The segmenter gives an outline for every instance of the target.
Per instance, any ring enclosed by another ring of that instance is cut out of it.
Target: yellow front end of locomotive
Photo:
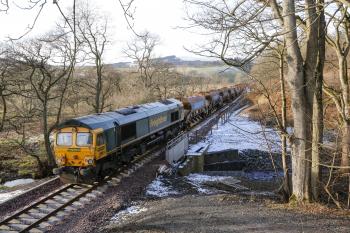
[[[54,152],[57,165],[61,167],[65,166],[82,167],[93,166],[96,164],[96,160],[100,159],[106,155],[106,146],[103,139],[102,141],[100,137],[103,137],[102,130],[103,129],[91,130],[85,128],[77,127],[66,127],[55,132],[54,137]]]

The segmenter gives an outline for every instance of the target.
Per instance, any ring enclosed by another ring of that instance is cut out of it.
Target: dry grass
[[[283,204],[279,203],[269,203],[268,206],[273,209],[286,210],[295,211],[293,212],[301,213],[305,213],[315,215],[320,215],[341,216],[345,216],[350,217],[350,211],[348,210],[337,209],[324,205],[320,203],[308,203],[296,204],[294,201],[290,203]]]

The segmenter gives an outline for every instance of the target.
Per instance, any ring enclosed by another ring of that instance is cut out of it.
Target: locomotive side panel
[[[137,136],[138,138],[146,135],[150,132],[149,127],[149,120],[148,118],[144,118],[146,119],[139,120],[136,122]]]
[[[113,150],[117,147],[117,128],[115,127],[104,131],[104,135],[106,140],[106,148],[107,152],[109,152]]]
[[[149,126],[150,132],[152,132],[157,131],[157,130],[165,127],[170,124],[169,116],[168,116],[167,112],[163,112],[165,113],[158,114],[150,117],[149,120]]]

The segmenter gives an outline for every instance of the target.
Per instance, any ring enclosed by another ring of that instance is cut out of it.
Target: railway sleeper
[[[58,196],[53,198],[54,200],[55,201],[61,204],[64,204],[69,201],[69,199],[61,196]]]
[[[28,213],[24,213],[20,215],[17,217],[22,218],[31,218],[35,219],[38,218],[31,215]]]
[[[34,218],[25,218],[21,217],[20,219],[19,217],[20,222],[24,223],[22,224],[30,225],[36,222],[38,220]]]
[[[46,216],[46,214],[41,212],[36,209],[31,209],[33,210],[29,210],[28,213],[30,215],[36,218],[41,218]]]
[[[74,197],[75,195],[76,197],[76,193],[63,192],[61,193],[60,194],[60,195],[66,197],[70,199]]]
[[[77,188],[73,187],[75,188],[70,188],[66,190],[67,193],[76,194],[78,193],[79,194],[85,191],[87,189],[83,188]]]
[[[77,208],[83,208],[81,207],[85,206],[86,203],[82,203],[82,202],[77,201],[73,203],[72,202],[72,206],[73,206]]]
[[[29,233],[43,233],[46,231],[39,230],[41,229],[34,228],[30,230]]]
[[[78,208],[72,206],[68,206],[64,208],[64,211],[68,213],[71,212],[76,211]]]
[[[97,195],[98,196],[103,195],[104,192],[99,190],[95,190],[91,191],[91,194]]]
[[[109,187],[113,187],[119,185],[119,182],[109,181],[107,183]]]
[[[41,204],[37,206],[38,210],[41,212],[48,214],[55,210],[55,208],[53,208],[45,204]]]
[[[60,205],[65,204],[63,203],[53,199],[49,199],[51,200],[48,200],[44,203],[47,203],[51,205],[53,205],[57,207],[62,206]]]
[[[0,228],[0,233],[5,232],[7,232],[13,230],[12,228],[6,225],[1,225]]]
[[[111,180],[115,182],[120,182],[121,181],[121,177],[117,176],[119,177],[112,177]]]
[[[7,225],[12,224],[21,224],[21,222],[17,219],[11,219],[13,220],[9,221]]]
[[[53,209],[57,209],[59,207],[63,205],[58,203],[53,203],[45,202],[44,204]]]
[[[87,194],[86,195],[86,196],[91,198],[94,199],[98,197],[100,195],[92,194],[94,193],[89,193]]]
[[[10,226],[9,227],[15,230],[20,231],[28,227],[30,225],[28,225],[21,223],[10,223],[6,225]]]
[[[37,228],[40,230],[45,231],[50,227],[53,225],[47,222],[43,222],[39,224]]]
[[[68,213],[64,211],[60,211],[56,213],[55,216],[56,217],[62,220],[69,216],[69,213]]]
[[[91,201],[91,199],[87,197],[84,196],[84,197],[79,198],[78,202],[85,203],[87,203]]]
[[[48,218],[48,222],[47,220],[48,223],[53,225],[58,223],[59,222],[63,221],[62,220],[62,219],[55,216],[50,216],[52,217]]]

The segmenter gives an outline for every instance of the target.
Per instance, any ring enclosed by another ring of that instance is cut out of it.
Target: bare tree
[[[338,76],[340,84],[340,90],[337,89],[326,84],[325,87],[325,93],[329,95],[335,104],[338,111],[339,118],[342,125],[342,150],[341,167],[342,165],[341,172],[350,172],[349,164],[350,144],[350,92],[348,74],[348,64],[347,59],[350,49],[350,15],[347,8],[340,4],[338,4],[337,9],[334,16],[332,20],[335,30],[335,36],[333,37],[330,35],[327,36],[327,42],[335,52],[338,60]]]
[[[146,32],[139,36],[135,36],[131,43],[127,43],[127,47],[123,52],[136,63],[140,79],[144,83],[145,88],[149,88],[152,84],[154,75],[157,71],[157,63],[156,58],[154,54],[154,48],[158,45],[159,41],[158,37],[153,35],[152,36],[150,32]]]
[[[7,107],[8,103],[8,98],[11,98],[16,92],[16,86],[19,84],[15,78],[15,71],[13,66],[9,61],[7,57],[8,53],[6,46],[7,45],[1,45],[3,46],[3,50],[0,55],[0,95],[2,107],[2,112],[0,122],[0,132],[3,130],[5,125],[8,108]]]
[[[244,66],[258,56],[277,38],[283,38],[286,43],[287,80],[291,91],[294,126],[293,136],[288,137],[292,148],[292,171],[293,195],[297,201],[311,200],[310,189],[311,171],[312,125],[311,118],[313,113],[312,109],[314,93],[315,76],[319,51],[318,39],[319,31],[319,21],[316,10],[316,2],[312,0],[306,0],[301,8],[304,12],[304,20],[298,15],[294,0],[284,0],[282,5],[276,1],[260,2],[245,0],[234,3],[228,3],[224,1],[204,1],[186,0],[190,4],[194,4],[202,11],[198,13],[188,13],[191,27],[200,27],[210,31],[212,35],[217,35],[209,45],[194,51],[195,53],[212,57],[218,57],[228,65],[234,66],[246,71]],[[302,31],[305,37],[299,37],[297,20],[302,20],[306,26]],[[305,46],[305,55],[303,56],[301,45]],[[271,10],[273,15],[264,13]]]
[[[103,92],[103,80],[104,64],[103,57],[106,49],[106,45],[109,43],[108,36],[108,22],[107,18],[101,16],[96,9],[91,9],[86,1],[85,5],[80,5],[78,8],[78,12],[76,19],[78,33],[77,35],[85,46],[86,47],[84,51],[85,57],[89,60],[94,64],[95,74],[95,85],[90,85],[86,82],[88,87],[90,87],[94,94],[94,102],[93,107],[95,112],[99,113],[103,111],[105,107],[103,103],[105,100],[106,93]]]
[[[178,73],[172,65],[166,63],[160,62],[159,62],[154,65],[154,78],[152,82],[152,84],[149,88],[151,95],[156,98],[153,99],[158,100],[164,100],[171,97],[179,96],[183,96],[184,92],[182,88],[180,88],[184,86],[182,85],[177,85],[182,82],[183,82],[182,75]]]
[[[25,87],[28,94],[25,95],[26,98],[35,99],[39,104],[37,107],[37,111],[42,120],[45,147],[48,158],[48,163],[51,168],[55,163],[50,144],[50,133],[51,129],[49,121],[49,117],[53,115],[55,116],[53,126],[59,124],[62,108],[64,95],[73,70],[75,59],[65,44],[68,40],[62,40],[65,35],[58,34],[54,34],[40,39],[35,39],[28,41],[16,43],[12,48],[11,56],[13,60],[12,61],[21,72],[22,77],[28,83]],[[58,104],[53,104],[58,102]]]

